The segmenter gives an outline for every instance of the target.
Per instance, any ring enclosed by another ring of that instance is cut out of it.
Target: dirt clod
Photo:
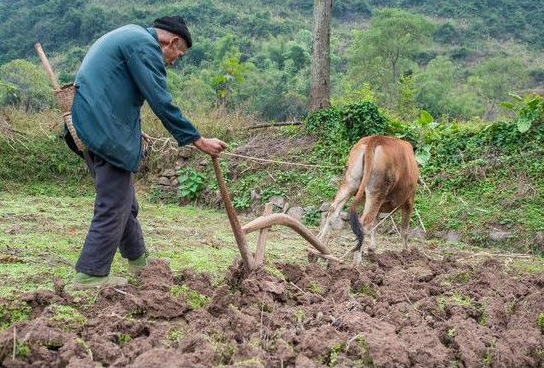
[[[544,311],[544,277],[540,275],[510,275],[499,262],[489,261],[471,267],[451,258],[443,260],[432,259],[415,249],[398,252],[371,253],[367,266],[357,268],[347,265],[310,264],[306,266],[281,263],[273,265],[278,271],[274,276],[263,268],[248,274],[240,271],[238,262],[234,264],[222,284],[214,287],[207,277],[188,270],[174,276],[167,263],[155,262],[142,272],[139,287],[128,286],[120,290],[102,289],[93,305],[79,306],[59,285],[54,292],[35,292],[19,298],[26,307],[28,318],[14,323],[0,333],[0,366],[11,367],[33,366],[84,367],[96,366],[171,367],[191,367],[223,365],[265,367],[274,366],[309,366],[444,367],[455,365],[482,367],[516,366],[539,367],[544,366],[544,335],[537,322]],[[83,327],[71,330],[51,322],[51,304],[71,306],[84,317]],[[189,294],[208,302],[200,304],[189,304]],[[16,352],[13,358],[14,328]],[[177,288],[183,293],[171,292]]]

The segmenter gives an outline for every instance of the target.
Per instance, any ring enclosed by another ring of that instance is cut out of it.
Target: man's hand
[[[202,137],[193,142],[193,143],[199,150],[212,156],[216,156],[222,151],[227,148],[227,144],[224,142],[216,138],[202,138]]]

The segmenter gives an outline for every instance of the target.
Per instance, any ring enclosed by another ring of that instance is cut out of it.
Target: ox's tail
[[[364,239],[364,233],[356,211],[351,209],[350,208],[349,219],[350,226],[356,237],[357,243],[353,250],[351,251],[358,251],[361,247],[363,243]]]
[[[363,160],[363,176],[359,188],[349,209],[349,219],[351,228],[356,237],[357,243],[353,250],[354,251],[360,250],[364,240],[364,232],[360,221],[359,220],[357,212],[357,208],[361,203],[365,195],[365,191],[369,181],[372,172],[374,151],[376,147],[376,143],[372,140],[370,140],[365,149]]]

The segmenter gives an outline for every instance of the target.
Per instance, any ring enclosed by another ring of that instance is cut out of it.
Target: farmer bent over
[[[106,284],[122,285],[127,281],[120,277],[109,276],[114,256],[118,247],[122,256],[128,260],[130,270],[136,273],[147,264],[148,258],[138,218],[138,206],[133,185],[133,172],[137,171],[142,152],[140,110],[145,99],[149,106],[180,145],[193,144],[201,151],[211,155],[218,155],[227,145],[217,138],[202,138],[192,124],[172,102],[172,98],[167,88],[165,65],[173,65],[192,45],[191,35],[183,19],[177,15],[155,19],[154,27],[146,28],[135,25],[128,25],[109,32],[96,41],[87,53],[77,74],[75,82],[76,90],[72,110],[72,118],[77,137],[87,149],[82,151],[75,146],[74,139],[67,131],[66,138],[69,147],[84,158],[94,180],[96,194],[93,218],[81,253],[76,265],[76,274],[73,281],[73,289],[81,289]]]

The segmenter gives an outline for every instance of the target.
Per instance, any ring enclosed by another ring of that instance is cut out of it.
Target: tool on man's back
[[[53,86],[54,91],[57,103],[63,114],[63,119],[77,147],[81,152],[85,152],[86,148],[79,138],[72,122],[71,111],[73,101],[75,93],[75,87],[73,83],[65,85],[61,87],[44,52],[40,43],[36,43],[35,48],[41,60],[43,66]]]

